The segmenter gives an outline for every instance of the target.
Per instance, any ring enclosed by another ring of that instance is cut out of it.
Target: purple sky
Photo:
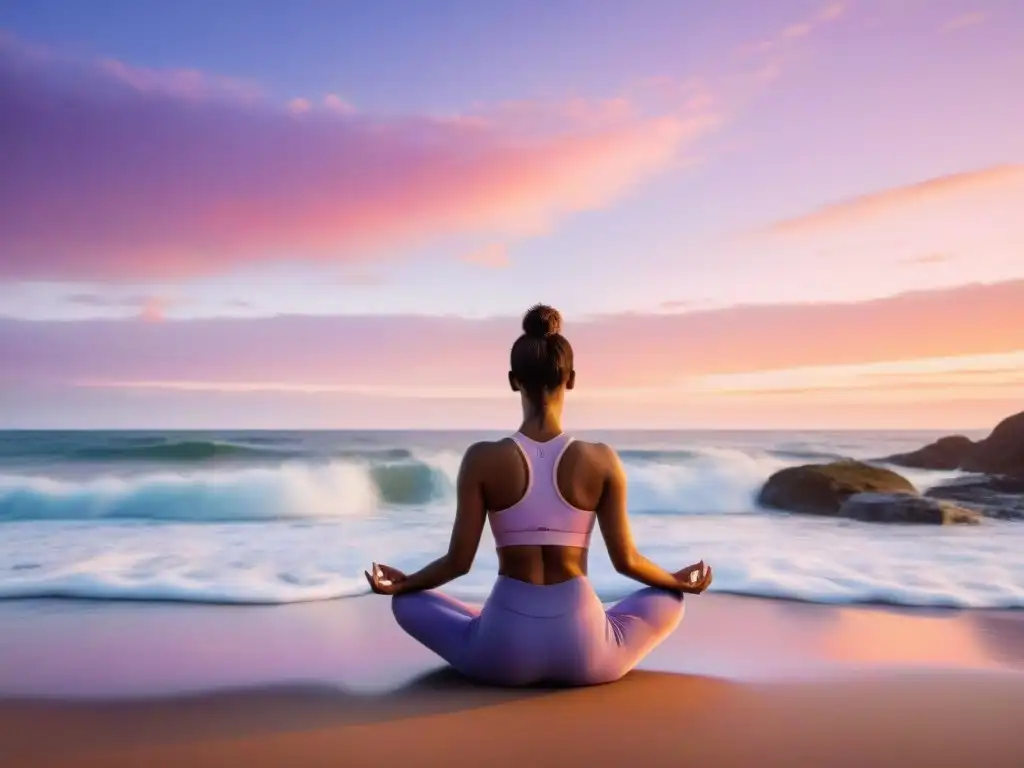
[[[0,426],[490,426],[514,421],[516,400],[502,393],[505,359],[523,309],[539,300],[564,311],[568,336],[580,346],[580,426],[857,426],[948,426],[985,426],[1006,408],[1021,378],[1024,260],[1024,104],[1015,72],[1024,72],[1024,5],[1013,1],[717,2],[409,3],[63,2],[0,5],[0,317]]]

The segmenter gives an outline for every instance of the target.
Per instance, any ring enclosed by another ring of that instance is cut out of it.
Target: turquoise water
[[[365,592],[361,571],[372,559],[412,570],[440,554],[446,546],[454,509],[454,480],[463,451],[471,442],[498,434],[458,432],[0,432],[0,597],[66,596],[98,599],[177,600],[204,602],[277,603],[339,598]],[[915,528],[796,517],[758,509],[755,493],[771,472],[788,465],[843,456],[872,458],[919,446],[935,435],[905,432],[608,432],[579,434],[616,445],[628,472],[633,530],[643,552],[667,567],[678,568],[702,557],[716,566],[715,590],[825,602],[880,602],[971,607],[1024,607],[1024,524],[990,521],[979,527]],[[484,595],[493,579],[497,562],[487,533],[473,571],[449,587],[466,598]],[[597,537],[590,576],[601,594],[611,598],[631,588],[610,566]],[[949,473],[904,472],[921,488],[950,477]]]

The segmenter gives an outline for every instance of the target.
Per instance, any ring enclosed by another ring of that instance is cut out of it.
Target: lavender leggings
[[[579,577],[555,585],[539,586],[500,576],[482,609],[471,607],[438,592],[420,592],[393,597],[393,612],[402,629],[465,675],[492,684],[515,686],[546,682],[573,685],[591,685],[618,680],[678,626],[683,616],[683,595],[650,588],[636,592],[606,611],[586,577]]]

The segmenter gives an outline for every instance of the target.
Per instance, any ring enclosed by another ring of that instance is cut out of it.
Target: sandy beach
[[[585,690],[498,690],[476,687],[448,671],[392,625],[386,601],[370,597],[302,605],[251,608],[67,601],[13,601],[0,607],[5,632],[0,640],[0,743],[11,766],[339,765],[365,761],[410,765],[620,764],[677,765],[703,761],[711,765],[959,765],[1014,766],[1024,764],[1020,711],[1024,711],[1024,618],[1013,612],[899,610],[881,607],[834,607],[709,594],[690,603],[683,628],[622,682]]]

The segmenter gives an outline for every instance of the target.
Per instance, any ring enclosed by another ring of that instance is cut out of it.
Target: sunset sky
[[[568,406],[571,427],[816,428],[978,428],[1024,406],[1024,4],[1016,0],[742,0],[346,2],[43,0],[0,3],[0,427],[513,428],[519,407],[504,378],[523,310],[539,300],[559,307],[577,353],[578,387]]]

